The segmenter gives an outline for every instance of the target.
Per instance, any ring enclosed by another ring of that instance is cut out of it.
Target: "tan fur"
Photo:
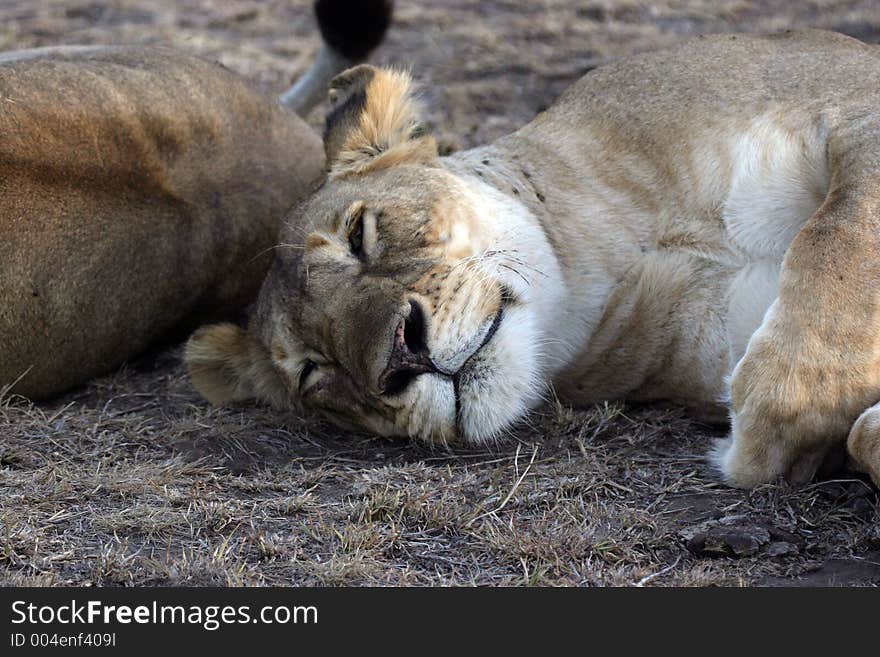
[[[880,404],[875,404],[860,415],[850,432],[847,441],[847,450],[856,468],[869,474],[875,483],[880,487]]]
[[[331,176],[316,194],[287,218],[283,239],[296,247],[278,253],[248,333],[262,345],[284,344],[284,356],[271,358],[288,401],[318,408],[337,420],[386,434],[407,434],[429,440],[491,441],[539,401],[548,384],[572,404],[587,404],[614,398],[675,401],[715,420],[730,410],[731,438],[716,450],[716,462],[729,483],[748,487],[783,476],[799,482],[811,477],[831,447],[848,439],[853,462],[879,480],[880,424],[874,417],[880,388],[880,50],[839,34],[813,31],[772,35],[726,35],[696,39],[674,48],[617,62],[588,74],[528,126],[487,146],[444,158],[407,145],[422,138],[410,128],[418,123],[404,79],[362,67],[346,75],[339,111],[330,116],[326,145]],[[401,326],[411,330],[405,345],[430,355],[436,371],[418,373],[390,395],[379,385],[387,368],[400,361]],[[353,203],[358,203],[377,236],[366,254],[352,253],[350,234],[333,223]],[[412,335],[420,325],[414,304],[426,315],[423,340]],[[392,166],[374,164],[394,151]]]
[[[249,338],[247,334],[234,324],[222,323],[211,327],[210,331],[202,329],[196,332],[186,348],[185,357],[193,382],[209,402],[215,405],[222,405],[232,401],[241,401],[257,397],[266,401],[281,403],[274,396],[281,383],[264,349]]]
[[[190,331],[201,320],[222,317],[253,299],[271,261],[281,215],[310,188],[324,164],[319,138],[295,115],[217,64],[163,49],[78,47],[6,53],[0,56],[0,370],[0,387],[35,399],[49,396],[110,370],[171,331]]]
[[[436,141],[430,136],[412,138],[420,129],[420,107],[414,96],[411,78],[406,72],[391,70],[376,70],[365,64],[353,69],[336,81],[331,92],[331,102],[338,102],[338,93],[340,88],[362,85],[366,103],[361,109],[354,129],[347,130],[339,150],[334,156],[330,171],[330,176],[360,175],[406,162],[432,159],[437,153]]]

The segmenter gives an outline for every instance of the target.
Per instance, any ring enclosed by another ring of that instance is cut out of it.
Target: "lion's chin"
[[[521,418],[540,401],[543,388],[539,362],[540,354],[535,346],[538,342],[534,325],[526,312],[508,312],[494,335],[455,377],[429,375],[421,377],[408,408],[407,422],[409,435],[433,443],[482,445],[493,442]]]
[[[407,436],[433,444],[451,444],[459,441],[460,437],[456,424],[456,405],[455,392],[450,377],[438,374],[426,374],[419,377],[415,383],[405,406],[399,413],[396,424]]]

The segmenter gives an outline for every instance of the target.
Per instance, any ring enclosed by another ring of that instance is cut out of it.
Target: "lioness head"
[[[319,191],[289,214],[247,332],[229,324],[203,328],[190,339],[185,356],[194,385],[213,404],[256,397],[279,406],[300,405],[318,410],[336,422],[386,435],[408,435],[428,440],[481,442],[494,438],[540,398],[547,372],[542,357],[547,322],[558,300],[542,282],[559,275],[550,248],[540,228],[522,204],[479,179],[466,158],[439,158],[435,140],[423,132],[408,75],[361,65],[339,76],[333,83],[325,140],[328,174]]]

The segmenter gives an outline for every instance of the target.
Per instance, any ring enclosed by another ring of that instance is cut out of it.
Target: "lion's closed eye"
[[[360,212],[354,220],[352,225],[349,229],[348,236],[348,241],[352,254],[359,258],[359,259],[364,257],[363,248],[364,233],[363,218],[363,212]]]
[[[343,216],[343,230],[349,250],[358,259],[364,261],[376,255],[377,235],[376,214],[367,210],[364,201],[358,201],[349,206]]]
[[[317,363],[310,359],[307,359],[303,364],[300,371],[298,382],[298,388],[301,395],[307,388],[310,378],[314,378],[313,375],[317,373],[318,367]]]

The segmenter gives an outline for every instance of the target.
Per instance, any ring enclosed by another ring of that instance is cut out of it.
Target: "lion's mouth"
[[[504,306],[502,305],[499,309],[494,318],[492,323],[482,341],[475,351],[463,363],[456,376],[458,376],[491,340],[497,332],[500,326],[504,313]]]

